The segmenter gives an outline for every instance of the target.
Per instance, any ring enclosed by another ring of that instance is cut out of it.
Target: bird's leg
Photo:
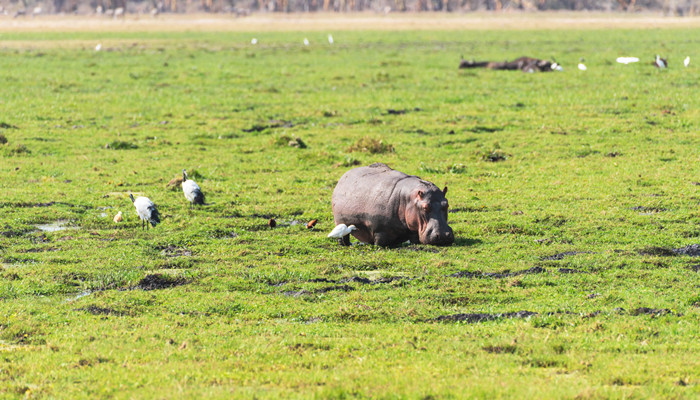
[[[350,235],[346,235],[341,238],[338,238],[338,243],[342,246],[350,246]]]

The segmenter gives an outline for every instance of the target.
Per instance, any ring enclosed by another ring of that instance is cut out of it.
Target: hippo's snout
[[[432,229],[430,228],[426,229],[425,234],[421,238],[421,242],[424,244],[440,246],[448,246],[454,244],[454,237],[453,230],[448,226],[441,229]]]

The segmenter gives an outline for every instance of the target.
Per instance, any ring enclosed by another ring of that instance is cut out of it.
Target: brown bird
[[[308,229],[312,229],[316,225],[318,221],[317,219],[312,219],[314,220],[309,221],[306,226],[307,228]]]
[[[120,210],[114,217],[113,219],[115,223],[118,223],[123,221],[122,213]]]
[[[270,228],[272,228],[276,227],[277,224],[275,219],[274,218],[270,218],[272,219],[269,219],[268,224]]]

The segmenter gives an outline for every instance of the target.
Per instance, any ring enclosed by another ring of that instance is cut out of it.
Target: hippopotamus
[[[340,224],[353,225],[358,229],[350,233],[360,241],[386,247],[395,247],[408,240],[415,243],[443,246],[451,245],[454,241],[453,231],[448,224],[448,202],[445,197],[447,186],[441,191],[435,184],[393,169],[382,163],[376,163],[369,166],[351,169],[342,176],[334,189],[332,197],[332,209],[336,225]],[[350,245],[348,235],[338,241],[345,245]]]

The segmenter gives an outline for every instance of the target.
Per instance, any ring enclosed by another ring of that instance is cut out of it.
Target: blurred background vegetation
[[[67,13],[85,15],[101,15],[107,17],[117,18],[127,14],[146,14],[157,15],[161,13],[192,13],[201,12],[228,13],[245,16],[255,12],[370,12],[386,13],[395,12],[461,12],[484,11],[536,11],[569,10],[619,12],[653,12],[679,16],[694,16],[700,12],[700,0],[0,0],[0,14],[17,18],[51,14]]]

